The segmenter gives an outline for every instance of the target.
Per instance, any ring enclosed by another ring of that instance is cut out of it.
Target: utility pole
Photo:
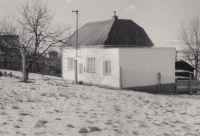
[[[75,46],[76,52],[76,58],[78,57],[77,51],[78,45],[78,12],[80,11],[76,10],[74,11],[73,9],[72,13],[74,13],[75,12],[77,16],[76,25],[76,48]],[[77,60],[78,59],[75,59],[75,60],[75,84],[77,84],[77,65],[78,67],[77,63],[78,65]]]
[[[73,12],[71,13],[76,12],[77,16],[76,25],[76,48],[75,46],[76,50],[76,57],[79,55],[77,55],[78,41],[78,12],[80,11],[76,10],[75,11],[71,11]]]

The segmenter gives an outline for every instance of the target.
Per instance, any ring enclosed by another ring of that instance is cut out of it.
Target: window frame
[[[109,60],[104,60],[103,63],[103,74],[106,75],[111,75],[111,61]]]
[[[75,69],[75,58],[71,57],[69,57],[68,60],[68,71],[74,71]]]
[[[96,58],[92,57],[87,57],[86,60],[86,72],[89,73],[96,73]]]

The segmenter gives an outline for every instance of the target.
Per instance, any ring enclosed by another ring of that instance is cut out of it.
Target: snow
[[[146,136],[171,136],[190,136],[188,135],[198,136],[200,132],[200,122],[199,118],[200,114],[199,95],[158,95],[132,91],[124,90],[112,90],[93,86],[73,85],[61,80],[59,77],[45,76],[43,77],[38,74],[30,74],[31,83],[26,83],[20,82],[20,79],[8,77],[0,77],[0,136],[28,135],[26,136],[39,135],[54,136],[58,135],[69,136],[79,136],[83,135],[80,130],[87,129],[88,133],[84,135],[93,136],[129,136],[133,135]],[[21,76],[21,72],[12,71],[13,75],[17,76]]]

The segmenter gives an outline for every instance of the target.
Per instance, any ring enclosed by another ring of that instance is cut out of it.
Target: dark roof
[[[81,46],[86,46],[103,45],[106,47],[114,46],[114,47],[118,46],[121,47],[127,46],[140,47],[152,47],[153,45],[152,41],[150,39],[146,33],[143,28],[142,28],[131,20],[117,19],[113,19],[111,20],[88,23],[81,27],[78,31],[79,36],[78,37],[78,45]],[[76,44],[76,33],[75,33],[67,40],[65,45],[70,46],[75,46]]]
[[[190,63],[184,60],[176,60],[175,62],[176,64],[181,63],[189,66],[194,69],[196,68]]]

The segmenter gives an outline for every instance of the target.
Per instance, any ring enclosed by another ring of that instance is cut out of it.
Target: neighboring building
[[[191,64],[186,61],[182,60],[176,60],[175,63],[175,71],[176,69],[175,73],[176,71],[175,75],[177,80],[188,80],[190,75],[191,75],[192,80],[194,77],[194,73],[195,67],[191,65]]]
[[[43,57],[44,56],[47,58],[56,58],[60,57],[58,52],[56,51],[51,51],[44,53]]]
[[[20,70],[21,70],[21,60],[20,58],[21,56],[19,44],[19,36],[15,35],[0,35],[0,69]],[[48,75],[61,76],[61,57],[60,57],[58,52],[56,51],[49,51],[46,55],[39,58],[33,65],[29,67],[29,72],[45,74]]]
[[[51,52],[46,53],[38,59],[36,63],[34,63],[32,67],[30,69],[31,72],[36,73],[40,73],[46,75],[61,76],[61,59],[59,55],[58,56],[58,52],[54,51],[49,51]]]
[[[52,51],[48,52],[48,58],[45,59],[45,65],[44,74],[59,76],[61,76],[61,57],[57,54],[60,54],[56,51]]]
[[[19,40],[19,36],[15,35],[0,35],[0,68],[10,69],[15,70],[19,70],[21,66],[21,62],[18,56],[20,55]]]
[[[154,48],[152,42],[146,33],[143,28],[142,28],[131,20],[118,19],[115,15],[112,20],[88,23],[80,28],[78,31],[79,33],[77,54],[75,49],[76,43],[76,33],[73,34],[69,39],[63,46],[62,59],[62,76],[64,80],[81,81],[86,84],[93,84],[101,86],[107,86],[115,88],[133,88],[142,89],[148,87],[149,89],[153,86],[154,90],[158,83],[158,73],[161,73],[161,83],[167,85],[171,85],[169,89],[174,89],[175,77],[175,48]],[[77,63],[77,72],[75,69]]]
[[[49,53],[48,51],[49,57],[50,58],[58,58],[58,52],[54,51],[50,51]]]

